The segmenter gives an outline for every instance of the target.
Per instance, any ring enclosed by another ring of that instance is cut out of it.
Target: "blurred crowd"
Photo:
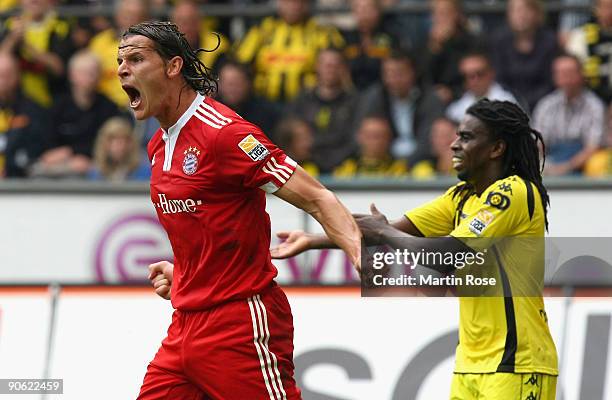
[[[546,146],[546,175],[612,176],[612,0],[566,0],[567,5],[584,5],[583,10],[549,14],[540,0],[507,0],[505,15],[466,15],[460,0],[422,0],[429,11],[425,13],[386,12],[403,0],[275,0],[275,14],[260,19],[250,18],[241,34],[231,19],[204,15],[209,2],[243,7],[269,1],[116,0],[112,18],[94,12],[105,0],[69,0],[59,5],[83,5],[91,7],[91,17],[68,18],[60,15],[55,0],[0,0],[0,122],[0,177],[76,178],[99,180],[146,180],[150,174],[145,145],[158,128],[156,120],[134,121],[128,107],[128,100],[116,76],[117,44],[128,26],[154,18],[175,21],[193,47],[208,50],[200,53],[201,60],[219,76],[217,98],[260,127],[279,146],[313,175],[330,175],[342,179],[368,177],[429,179],[452,174],[450,143],[454,141],[458,125],[468,107],[480,97],[515,102],[531,115],[533,126],[543,134]],[[312,14],[315,6],[349,6],[349,12]]]

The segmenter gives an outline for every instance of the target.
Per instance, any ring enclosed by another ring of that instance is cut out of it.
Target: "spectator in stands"
[[[592,8],[591,0],[561,0],[562,9],[559,14],[558,25],[558,30],[559,44],[564,50],[567,45],[567,41],[572,31],[577,28],[587,23],[591,18],[591,13],[588,8]],[[584,8],[584,10],[569,10],[565,7],[575,7],[580,6]]]
[[[259,126],[265,134],[271,136],[277,122],[280,117],[280,107],[270,102],[263,98],[256,96],[253,91],[253,76],[251,68],[247,65],[241,64],[232,60],[227,60],[221,67],[219,73],[219,84],[218,89],[219,101],[229,106],[244,118]]]
[[[133,132],[132,124],[126,119],[122,117],[113,117],[106,121],[99,131],[95,143],[93,154],[93,167],[89,172],[89,178],[96,180],[124,181],[129,180],[148,180],[151,170],[149,161],[140,148],[136,137]]]
[[[439,97],[445,104],[449,104],[452,100],[460,95],[462,88],[462,79],[457,67],[462,56],[471,51],[478,45],[477,39],[469,33],[465,22],[466,20],[462,10],[461,0],[433,0],[430,2],[431,8],[431,28],[425,46],[419,49],[419,65],[422,69],[423,74],[428,83],[433,85]]]
[[[322,49],[329,47],[343,47],[344,41],[340,34],[335,28],[320,26],[310,15],[310,0],[277,0],[279,17],[267,17],[258,25],[252,27],[237,48],[236,57],[241,63],[252,63],[255,69],[255,89],[257,93],[272,101],[279,101],[283,102],[291,100],[305,87],[312,87],[316,84],[315,65],[317,53]]]
[[[585,76],[588,84],[602,99],[606,103],[612,102],[612,70],[609,66],[612,61],[612,0],[595,0],[595,10],[596,22],[588,23],[570,32],[566,48],[568,52],[575,55],[582,61]]]
[[[148,17],[146,0],[118,0],[114,14],[114,27],[105,30],[94,36],[90,43],[89,48],[100,60],[102,67],[102,73],[99,85],[100,92],[110,99],[121,108],[127,108],[129,100],[128,96],[122,88],[117,75],[117,50],[121,34],[130,26],[145,21]]]
[[[317,85],[312,89],[305,89],[289,107],[289,114],[301,117],[314,127],[315,133],[313,151],[313,160],[319,167],[322,173],[329,173],[355,150],[354,136],[355,128],[355,109],[359,99],[355,92],[347,88],[345,79],[348,75],[348,67],[341,51],[337,49],[329,48],[320,52],[317,59]]]
[[[418,163],[410,170],[410,175],[417,179],[422,179],[431,178],[437,176],[447,176],[455,174],[452,161],[453,152],[451,149],[451,145],[456,138],[458,126],[455,122],[445,117],[440,117],[433,122],[430,136],[431,138],[431,148],[432,158]]]
[[[279,147],[284,150],[286,154],[299,164],[307,173],[314,177],[319,176],[319,168],[312,160],[312,152],[314,141],[314,133],[312,127],[305,121],[297,117],[290,117],[280,121],[277,127],[275,135],[276,140]]]
[[[53,8],[52,0],[21,0],[22,9],[21,13],[6,20],[0,35],[0,52],[10,52],[18,57],[21,67],[21,82],[23,94],[33,100],[38,104],[46,108],[51,106],[55,97],[59,94],[66,91],[65,68],[65,62],[73,52],[72,43],[70,37],[70,28],[68,23],[58,18]]]
[[[474,103],[482,98],[487,98],[491,100],[510,101],[518,104],[518,102],[514,95],[510,92],[504,89],[496,80],[496,74],[490,60],[486,54],[477,52],[473,52],[466,55],[461,59],[459,67],[465,83],[465,91],[461,98],[450,104],[447,110],[447,116],[452,120],[458,122],[462,120],[467,109]]]
[[[390,33],[382,23],[382,8],[380,0],[352,0],[351,5],[352,13],[357,25],[356,30],[349,31],[344,34],[346,42],[345,55],[349,63],[353,82],[358,90],[362,90],[380,81],[381,69],[381,60],[389,56],[392,48],[396,48],[398,42],[394,35]]]
[[[592,178],[601,178],[608,177],[612,176],[612,147],[608,147],[600,150],[590,157],[586,164],[583,172],[585,176]]]
[[[397,158],[407,158],[410,165],[430,157],[429,135],[433,121],[444,114],[444,106],[434,91],[418,87],[414,59],[406,52],[394,51],[391,56],[384,60],[382,66],[382,84],[375,85],[363,94],[357,114],[358,120],[368,115],[383,115],[390,121],[393,134],[393,140],[391,150],[392,155]]]
[[[0,53],[0,178],[5,177],[13,178],[26,176],[28,168],[42,152],[41,144],[43,135],[48,126],[48,112],[33,101],[24,96],[20,89],[20,76],[18,60],[12,55],[7,53]]]
[[[192,48],[197,49],[201,48],[208,51],[203,51],[198,54],[200,59],[207,68],[214,69],[218,64],[218,62],[228,50],[230,46],[229,39],[221,34],[215,35],[208,26],[206,26],[198,4],[195,0],[180,0],[173,8],[171,16],[172,21],[178,26],[179,30],[185,34],[185,37],[190,44]]]
[[[598,151],[589,158],[585,165],[583,172],[584,175],[589,177],[596,178],[608,177],[612,176],[612,105],[609,105],[606,113],[607,120],[606,129],[606,137],[604,140],[604,148]]]
[[[561,12],[559,16],[558,28],[559,32],[559,41],[562,48],[565,48],[571,31],[588,22],[591,16],[591,12],[585,11],[567,10]],[[582,6],[587,9],[591,6],[591,0],[561,0],[563,7]]]
[[[100,64],[96,56],[87,51],[81,51],[74,55],[69,62],[70,93],[58,99],[52,110],[52,123],[46,134],[46,145],[47,149],[33,169],[32,174],[36,176],[63,177],[82,176],[90,169],[94,143],[97,133],[106,120],[119,114],[119,110],[115,104],[97,91],[101,70]]]
[[[555,85],[557,90],[543,98],[537,105],[534,112],[534,128],[542,133],[546,147],[546,166],[545,173],[549,175],[565,175],[581,171],[585,163],[601,145],[604,132],[604,123],[605,105],[592,91],[585,87],[584,80],[579,59],[570,55],[562,55],[555,59],[553,66],[553,73]]]
[[[357,133],[358,150],[356,155],[347,159],[338,167],[333,172],[334,177],[339,178],[369,177],[384,178],[402,177],[407,176],[407,162],[403,159],[395,159],[390,152],[393,135],[389,121],[383,116],[372,115],[363,119]]]
[[[491,43],[492,61],[497,74],[497,78],[500,83],[524,99],[532,111],[537,101],[554,89],[552,78],[550,73],[553,59],[559,54],[556,34],[551,30],[544,27],[544,21],[545,15],[542,2],[538,0],[509,0],[507,7],[507,15],[508,25],[496,33]]]

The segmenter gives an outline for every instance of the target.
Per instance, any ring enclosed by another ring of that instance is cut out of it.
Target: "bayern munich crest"
[[[185,156],[183,160],[182,166],[183,168],[183,172],[188,175],[193,175],[197,171],[198,163],[198,156],[200,155],[200,151],[195,147],[190,146],[187,150],[184,151]]]

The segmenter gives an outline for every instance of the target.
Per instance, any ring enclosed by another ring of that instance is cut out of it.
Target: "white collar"
[[[162,128],[163,134],[163,139],[166,140],[170,137],[175,135],[179,133],[193,115],[198,106],[204,101],[205,97],[198,92],[196,97],[193,101],[190,106],[178,120],[175,124],[170,127],[167,131]]]

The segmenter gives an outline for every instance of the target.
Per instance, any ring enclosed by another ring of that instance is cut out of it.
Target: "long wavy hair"
[[[185,37],[183,33],[179,31],[178,27],[172,22],[149,21],[134,25],[129,28],[123,33],[122,38],[137,35],[143,36],[148,38],[154,42],[156,52],[165,60],[169,60],[176,56],[183,58],[183,66],[181,72],[188,86],[203,95],[208,95],[217,90],[217,80],[211,69],[206,66],[198,57],[198,52],[211,52],[216,50],[220,44],[220,36],[216,34],[218,41],[217,46],[212,49],[192,49]]]

